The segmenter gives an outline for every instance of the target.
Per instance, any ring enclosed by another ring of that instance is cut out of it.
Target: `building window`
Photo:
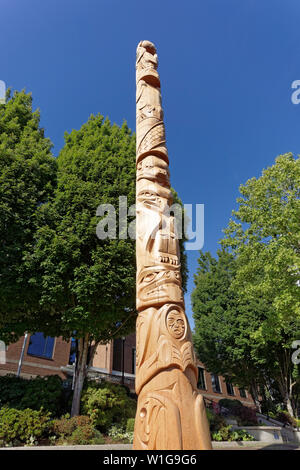
[[[132,374],[135,374],[136,370],[136,348],[132,348]]]
[[[54,345],[55,338],[49,336],[45,337],[43,333],[39,332],[32,335],[31,335],[27,353],[29,355],[41,357],[49,359],[51,359],[53,355]]]
[[[234,389],[232,384],[227,382],[226,383],[226,387],[228,396],[229,395],[234,396]]]
[[[217,393],[221,393],[221,389],[220,382],[219,378],[217,374],[211,374],[212,386],[213,392]]]
[[[239,388],[239,392],[241,397],[243,398],[247,398],[245,389],[241,388]]]
[[[204,369],[203,368],[198,366],[198,377],[197,388],[199,389],[206,390],[206,386],[205,379]]]
[[[113,354],[113,370],[115,370],[119,372],[125,372],[125,353],[126,355],[125,346],[125,338],[118,338],[114,339],[114,344],[113,349],[114,347]]]

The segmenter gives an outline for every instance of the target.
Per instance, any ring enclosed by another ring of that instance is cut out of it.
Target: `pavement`
[[[254,441],[240,441],[236,442],[213,442],[213,450],[300,450],[300,444],[286,443],[277,443]],[[124,450],[132,450],[132,444],[111,444],[109,445],[86,445],[64,446],[37,446],[15,447],[9,447],[1,448],[0,450],[14,450],[12,451],[20,450],[24,451],[29,450],[88,450],[105,451],[109,450],[113,451]]]

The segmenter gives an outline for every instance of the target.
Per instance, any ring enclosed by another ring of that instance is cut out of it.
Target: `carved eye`
[[[154,279],[155,275],[154,273],[149,273],[151,274],[146,275],[143,280],[145,282],[150,282]]]

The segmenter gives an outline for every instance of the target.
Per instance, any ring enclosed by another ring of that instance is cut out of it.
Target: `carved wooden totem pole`
[[[172,203],[169,178],[168,159],[161,101],[160,80],[157,70],[158,61],[154,44],[148,41],[141,41],[137,49],[136,74],[137,93],[136,100],[137,163],[136,197],[137,227],[136,245],[137,267],[137,308],[139,313],[137,321],[136,380],[136,391],[138,395],[138,404],[136,417],[133,449],[145,450],[211,449],[210,435],[203,398],[197,390],[197,370],[190,329],[184,309],[184,302],[181,281],[179,244],[175,234],[174,219],[170,214],[169,208]]]

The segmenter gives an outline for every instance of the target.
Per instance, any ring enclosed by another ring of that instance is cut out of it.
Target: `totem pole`
[[[139,450],[164,450],[211,449],[210,435],[203,398],[197,389],[197,380],[198,372],[192,342],[191,331],[185,314],[180,269],[180,255],[174,220],[170,213],[172,201],[169,178],[169,162],[164,127],[160,88],[160,79],[157,70],[158,62],[155,45],[148,41],[141,41],[137,48],[136,73],[136,122],[137,144],[136,211],[137,305],[138,315],[136,331],[137,338],[136,353],[136,392],[138,396],[138,404],[135,425],[133,448]]]

